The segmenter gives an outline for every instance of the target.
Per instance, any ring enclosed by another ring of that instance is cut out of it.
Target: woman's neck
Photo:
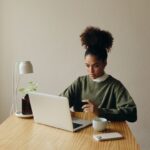
[[[100,76],[95,79],[91,79],[95,82],[100,82],[105,81],[108,77],[109,75],[104,72],[103,75]]]

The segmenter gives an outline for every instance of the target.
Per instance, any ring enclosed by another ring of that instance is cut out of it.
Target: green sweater
[[[89,76],[84,76],[80,77],[69,86],[61,95],[66,97],[69,99],[69,103],[70,107],[73,106],[75,111],[83,111],[81,107],[82,107],[82,105],[81,101],[85,99],[89,99],[90,100],[97,106],[98,110],[98,116],[107,118],[108,120],[117,121],[123,121],[127,120],[128,121],[133,122],[137,120],[137,111],[136,106],[132,98],[126,89],[121,82],[109,75],[109,77],[104,81],[100,82],[96,82],[90,79]]]

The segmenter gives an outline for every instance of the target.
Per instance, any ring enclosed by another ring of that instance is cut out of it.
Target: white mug
[[[105,130],[108,122],[106,118],[96,117],[94,120],[93,118],[92,125],[94,129],[94,130],[98,131],[102,131]]]

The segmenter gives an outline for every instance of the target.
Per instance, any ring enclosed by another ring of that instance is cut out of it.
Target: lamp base
[[[23,118],[32,118],[33,116],[33,114],[22,114],[22,112],[17,112],[14,114],[18,117]]]

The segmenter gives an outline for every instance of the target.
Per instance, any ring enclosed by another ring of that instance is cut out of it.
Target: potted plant
[[[38,84],[31,81],[29,83],[28,81],[28,86],[24,88],[20,88],[19,91],[20,93],[24,95],[24,97],[22,99],[22,113],[23,115],[27,115],[32,114],[32,111],[30,103],[29,94],[31,92],[37,91]]]

